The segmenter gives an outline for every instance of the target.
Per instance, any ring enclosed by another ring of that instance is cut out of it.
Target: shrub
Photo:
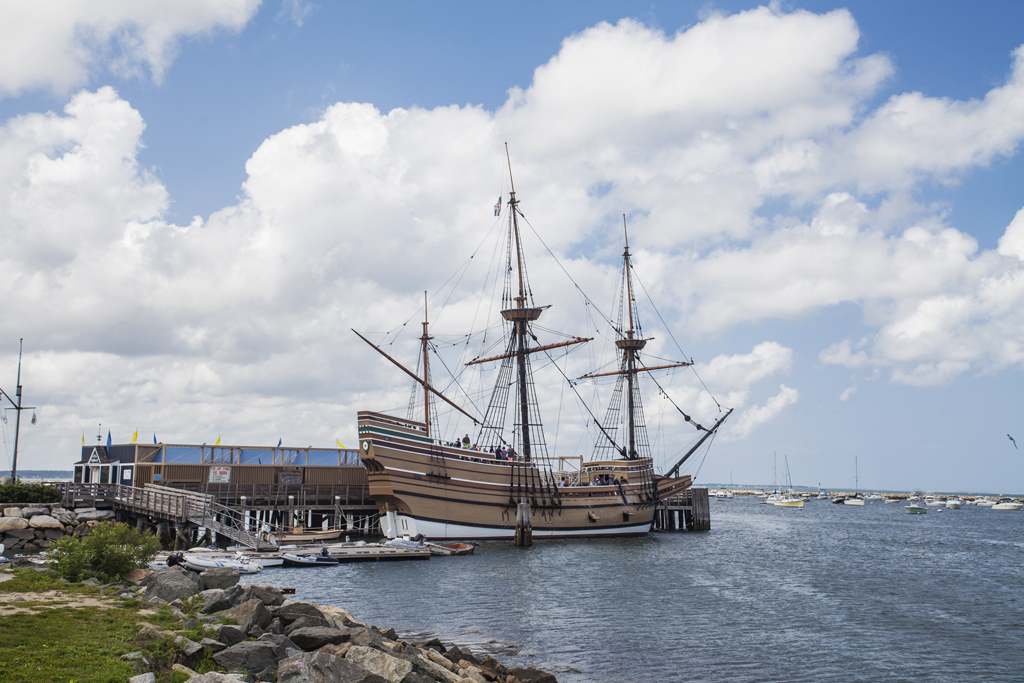
[[[161,548],[160,541],[151,533],[140,533],[128,525],[116,523],[103,523],[84,538],[70,536],[54,541],[49,547],[49,556],[52,564],[60,576],[70,581],[76,581],[93,576],[105,582],[121,580],[126,572],[134,568],[145,567]]]
[[[59,502],[62,498],[60,491],[52,486],[44,484],[22,484],[20,480],[13,484],[0,485],[0,503],[52,503]]]

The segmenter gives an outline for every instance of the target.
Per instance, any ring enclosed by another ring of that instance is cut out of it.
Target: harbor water
[[[712,502],[712,531],[704,533],[653,533],[643,538],[576,541],[542,541],[525,550],[506,543],[484,543],[472,557],[436,557],[427,562],[355,564],[319,569],[270,569],[243,580],[297,588],[296,599],[344,607],[360,620],[397,630],[402,638],[428,633],[494,656],[501,662],[552,671],[561,683],[652,681],[1024,681],[1024,513],[973,507],[909,516],[901,503],[871,502],[860,508],[813,500],[800,509],[766,506],[754,497]]]

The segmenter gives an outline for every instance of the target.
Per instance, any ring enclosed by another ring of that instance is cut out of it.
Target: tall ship
[[[590,338],[574,337],[562,342],[540,343],[545,331],[535,325],[548,307],[535,303],[527,274],[520,230],[521,214],[509,163],[510,191],[505,208],[507,220],[500,354],[468,361],[467,365],[500,364],[484,415],[449,398],[432,384],[429,360],[431,340],[425,298],[420,357],[414,372],[357,331],[353,331],[416,382],[414,393],[422,396],[422,416],[402,418],[373,411],[358,412],[360,456],[366,468],[370,495],[380,510],[382,531],[389,537],[421,535],[429,539],[511,540],[525,520],[535,538],[637,537],[650,532],[658,503],[689,488],[692,477],[679,474],[680,466],[717,431],[732,410],[726,412],[710,427],[704,427],[679,410],[700,435],[695,444],[663,475],[656,474],[643,413],[638,377],[657,370],[689,366],[687,361],[647,367],[640,357],[648,340],[640,334],[633,288],[633,269],[626,235],[615,337],[616,355],[615,370],[562,379],[572,386],[578,381],[614,376],[615,384],[603,420],[592,419],[597,432],[592,457],[554,455],[548,451],[530,359],[558,348],[589,342]],[[446,438],[437,424],[437,401],[473,421],[475,438]]]

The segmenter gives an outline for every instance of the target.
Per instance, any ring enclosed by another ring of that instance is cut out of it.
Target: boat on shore
[[[281,553],[281,558],[285,567],[315,567],[336,566],[340,563],[337,559],[324,554],[309,554]]]
[[[699,435],[696,444],[663,475],[655,472],[638,386],[639,376],[657,370],[693,365],[686,361],[648,367],[639,360],[648,341],[639,327],[632,281],[634,276],[627,235],[625,242],[618,323],[613,324],[617,369],[587,374],[568,382],[615,376],[616,383],[605,419],[588,423],[595,427],[593,453],[589,461],[578,455],[556,457],[548,452],[530,358],[536,354],[593,340],[570,335],[567,341],[543,344],[538,337],[549,333],[533,325],[548,307],[535,303],[527,276],[519,222],[521,214],[513,183],[506,209],[508,215],[501,318],[502,340],[489,348],[503,351],[497,355],[474,359],[465,366],[500,362],[485,415],[475,415],[434,388],[429,370],[430,339],[425,294],[420,377],[356,331],[362,339],[417,382],[416,392],[422,392],[422,421],[363,410],[357,414],[361,456],[367,471],[369,495],[378,505],[383,533],[390,538],[420,534],[431,540],[513,540],[518,529],[528,529],[532,538],[583,538],[645,535],[651,530],[657,504],[691,487],[691,476],[678,474],[681,466],[726,421],[730,409],[710,427],[703,427],[672,403]],[[440,400],[474,422],[475,440],[466,435],[460,443],[440,437],[434,399]]]

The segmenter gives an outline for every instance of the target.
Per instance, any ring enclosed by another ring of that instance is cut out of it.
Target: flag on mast
[[[336,438],[337,445],[341,448],[345,448],[341,442],[339,441],[341,440]]]
[[[138,429],[136,429],[130,442],[130,444],[134,444],[137,442],[138,436]]]
[[[221,438],[219,435],[218,437],[214,444],[215,446],[220,445],[221,439]]]
[[[500,194],[497,202],[494,207],[494,213],[495,217],[500,215],[502,200]]]

